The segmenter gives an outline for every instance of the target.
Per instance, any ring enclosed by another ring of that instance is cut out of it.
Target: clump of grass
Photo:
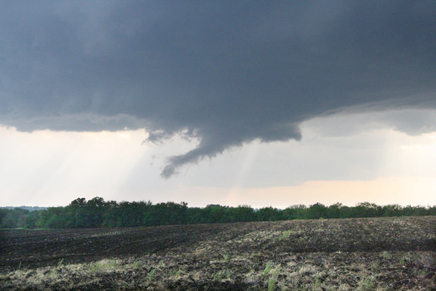
[[[314,288],[317,289],[321,288],[322,281],[322,277],[319,273],[315,278],[315,281]]]
[[[277,281],[277,276],[275,276],[271,277],[268,281],[268,291],[272,291],[275,290]]]
[[[288,231],[284,231],[281,236],[280,238],[279,236],[279,240],[282,240],[287,238],[292,234],[292,230],[286,230]]]
[[[299,271],[298,271],[300,275],[312,274],[316,272],[316,267],[311,265],[305,265],[301,267]]]
[[[57,266],[59,269],[62,265],[64,261],[64,258],[60,259],[57,265]]]
[[[155,275],[156,271],[156,269],[151,270],[148,274],[147,279],[148,281],[152,281]]]
[[[139,269],[142,265],[142,264],[139,260],[135,260],[137,261],[133,262],[132,266],[134,267],[132,268]]]
[[[182,274],[182,270],[179,269],[179,270],[173,272],[171,276],[172,278],[176,279],[180,278]]]
[[[275,266],[273,262],[269,261],[268,263],[267,261],[265,268],[263,272],[263,276],[265,277],[267,276],[269,277],[267,281],[268,291],[270,291],[275,290],[277,282],[278,275],[280,271],[280,266]]]
[[[166,262],[165,264],[164,260],[160,260],[156,266],[159,270],[160,269],[166,268]]]
[[[223,261],[225,262],[229,262],[231,258],[232,257],[228,254],[224,254]]]
[[[404,266],[405,266],[410,259],[406,256],[404,256],[400,259],[399,263]]]
[[[377,263],[373,263],[371,266],[371,270],[376,273],[377,273],[379,272],[381,268],[379,264]]]
[[[392,259],[392,255],[391,253],[387,251],[383,251],[380,255],[382,258],[387,259]]]
[[[214,274],[213,279],[215,281],[220,281],[224,279],[230,279],[231,275],[231,271],[228,269],[224,270],[221,270]]]
[[[117,259],[113,259],[111,260],[107,259],[103,259],[103,260],[95,262],[91,264],[90,263],[89,269],[91,272],[96,273],[107,272],[112,271],[120,267],[121,265],[121,261]]]
[[[57,279],[58,275],[56,274],[55,270],[51,269],[45,276],[45,278],[49,280],[53,280]]]
[[[263,272],[263,275],[266,276],[270,273],[274,266],[274,263],[270,261],[268,263],[267,261],[265,268]]]
[[[356,290],[368,291],[375,290],[377,284],[376,283],[376,279],[372,276],[370,276],[365,278],[358,283],[358,289]]]
[[[272,291],[276,289],[276,287],[278,275],[280,271],[280,266],[277,267],[270,271],[270,275],[271,275],[268,281],[268,291]]]
[[[28,272],[25,271],[20,268],[10,274],[14,274],[13,275],[9,275],[10,278],[13,277],[17,279],[24,279],[26,276]]]
[[[346,284],[340,284],[338,288],[339,291],[347,291],[352,290],[350,285]]]

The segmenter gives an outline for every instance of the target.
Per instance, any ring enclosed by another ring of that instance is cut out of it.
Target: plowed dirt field
[[[311,220],[198,225],[168,226],[141,228],[52,230],[0,230],[0,290],[221,290],[436,290],[436,217],[401,217],[388,218]]]

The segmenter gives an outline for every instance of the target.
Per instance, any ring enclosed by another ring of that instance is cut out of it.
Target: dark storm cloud
[[[206,157],[212,157],[229,148],[258,139],[267,142],[301,138],[299,124],[304,120],[350,108],[371,109],[436,107],[436,3],[432,1],[298,1],[293,2],[237,1],[132,1],[68,2],[48,1],[30,2],[5,1],[0,4],[0,123],[27,131],[38,129],[90,131],[144,128],[151,132],[149,140],[156,142],[181,132],[188,138],[198,138],[199,145],[190,152],[171,158],[162,175],[169,178],[179,167]]]

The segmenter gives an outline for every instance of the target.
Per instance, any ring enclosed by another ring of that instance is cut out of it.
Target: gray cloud
[[[432,109],[403,109],[399,110],[389,110],[370,112],[361,112],[357,113],[345,112],[342,114],[337,114],[332,118],[314,118],[306,122],[303,126],[309,126],[318,136],[331,137],[342,137],[356,135],[371,130],[384,129],[388,128],[399,131],[411,136],[416,136],[436,131],[436,110]]]
[[[432,1],[339,1],[334,3],[318,2],[274,2],[242,1],[234,2],[160,1],[156,2],[140,1],[60,2],[56,1],[30,2],[1,2],[0,11],[0,123],[25,131],[40,129],[90,131],[144,128],[151,133],[148,140],[156,142],[182,132],[187,138],[197,138],[200,142],[192,151],[170,158],[161,176],[168,178],[184,165],[219,154],[230,147],[236,147],[254,140],[269,142],[302,138],[298,124],[311,118],[352,108],[356,110],[377,110],[399,108],[436,108],[436,90],[436,3]],[[407,129],[407,123],[397,127]]]

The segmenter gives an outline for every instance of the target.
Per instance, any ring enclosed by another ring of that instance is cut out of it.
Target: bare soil
[[[53,230],[0,230],[0,290],[211,290],[436,290],[436,217],[400,217],[388,218],[312,220],[171,226],[140,228]]]

